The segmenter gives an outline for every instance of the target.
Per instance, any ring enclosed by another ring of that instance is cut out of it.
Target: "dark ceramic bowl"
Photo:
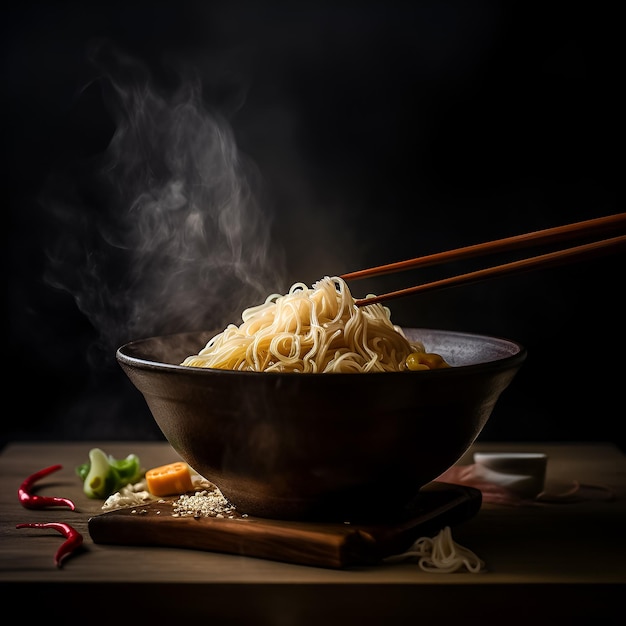
[[[130,342],[117,350],[118,363],[143,395],[157,423],[174,450],[200,474],[215,483],[240,513],[275,519],[366,521],[401,518],[410,508],[421,487],[437,478],[465,453],[481,432],[502,392],[508,387],[526,357],[526,349],[514,341],[488,336],[439,330],[404,329],[408,338],[421,340],[429,351],[442,355],[453,368],[414,372],[309,374],[289,373],[261,373],[186,367],[178,365],[187,355],[197,353],[214,333],[179,334]]]

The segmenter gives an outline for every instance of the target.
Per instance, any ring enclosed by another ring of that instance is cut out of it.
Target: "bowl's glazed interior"
[[[435,479],[461,457],[480,434],[502,392],[508,387],[526,357],[525,348],[515,341],[481,335],[429,329],[403,329],[408,337],[421,340],[429,351],[442,355],[452,367],[421,372],[308,374],[242,372],[178,366],[186,356],[197,352],[214,332],[190,333],[138,340],[121,347],[117,353],[118,362],[145,399],[159,427],[176,452],[199,473],[216,484],[241,513],[274,519],[364,521],[401,518],[410,508],[421,487]]]

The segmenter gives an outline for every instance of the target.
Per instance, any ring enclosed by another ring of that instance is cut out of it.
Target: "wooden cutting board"
[[[474,516],[481,507],[481,491],[470,487],[439,482],[432,482],[421,490],[413,511],[404,520],[390,524],[378,524],[326,523],[276,520],[235,514],[232,518],[173,516],[173,503],[179,498],[173,498],[138,506],[117,509],[89,518],[88,527],[92,540],[99,544],[166,546],[227,553],[320,567],[341,568],[353,565],[373,564],[389,556],[406,551],[420,536],[433,536],[445,526],[454,526]]]

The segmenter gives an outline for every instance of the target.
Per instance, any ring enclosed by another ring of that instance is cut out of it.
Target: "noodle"
[[[450,527],[446,526],[434,537],[419,537],[409,550],[401,554],[387,558],[391,562],[414,557],[418,558],[418,565],[424,572],[451,573],[464,569],[471,573],[480,573],[485,571],[485,562],[467,548],[455,542],[452,536]]]
[[[335,373],[340,372],[381,372],[440,368],[449,366],[440,356],[428,353],[422,343],[408,340],[401,329],[392,323],[389,309],[379,303],[358,307],[345,281],[338,277],[324,277],[309,288],[303,283],[294,283],[286,295],[274,294],[268,296],[264,303],[244,310],[240,327],[231,323],[220,333],[211,338],[198,354],[187,357],[181,364],[185,366],[263,372]]]

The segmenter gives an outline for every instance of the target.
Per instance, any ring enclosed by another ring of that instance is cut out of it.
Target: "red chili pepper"
[[[62,465],[54,465],[43,469],[33,474],[24,480],[18,490],[18,496],[21,503],[25,508],[38,509],[53,507],[67,507],[75,511],[75,506],[73,502],[66,498],[39,496],[31,493],[30,491],[34,483],[49,474],[62,468]]]
[[[16,529],[25,528],[50,528],[57,531],[66,537],[66,541],[59,548],[55,556],[55,563],[60,569],[63,559],[75,551],[83,542],[83,537],[78,531],[68,524],[55,522],[48,523],[23,523],[16,525]]]

